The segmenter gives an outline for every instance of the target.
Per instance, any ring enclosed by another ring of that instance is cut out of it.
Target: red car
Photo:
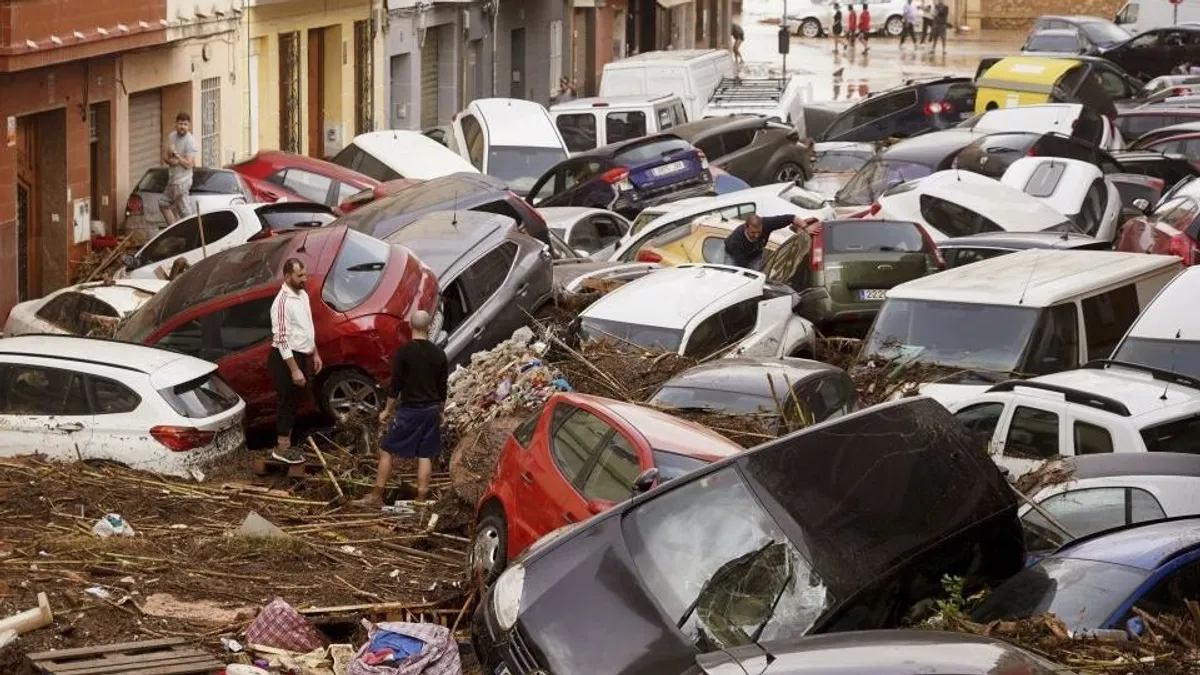
[[[336,207],[335,211],[341,215],[351,212],[358,208],[382,198],[394,195],[409,187],[425,182],[421,179],[397,179],[378,184],[373,188],[365,189],[351,196]]]
[[[380,183],[374,179],[347,168],[315,158],[279,151],[259,151],[254,157],[229,167],[240,175],[248,185],[256,201],[271,203],[280,200],[315,202],[335,207],[343,201],[363,190],[377,187]]]
[[[1200,169],[1200,132],[1192,132],[1151,140],[1139,145],[1138,149],[1167,154],[1177,154],[1186,157],[1196,166]]]
[[[651,487],[656,481],[668,481],[709,463],[741,452],[743,448],[706,428],[645,407],[587,395],[558,393],[551,397],[541,411],[515,429],[501,453],[492,479],[477,508],[477,522],[472,559],[491,580],[537,539],[565,525],[583,521]]]
[[[225,250],[203,259],[147,302],[118,332],[118,339],[172,349],[217,363],[221,375],[246,402],[249,427],[272,423],[277,401],[265,363],[271,346],[270,307],[281,285],[283,262],[293,256],[305,261],[309,274],[307,286],[323,368],[311,386],[320,411],[335,416],[379,406],[377,386],[388,383],[393,351],[412,337],[408,317],[419,308],[434,313],[438,297],[437,281],[430,269],[403,246],[393,245],[337,225],[295,231]],[[305,412],[316,412],[310,401]]]
[[[1200,181],[1195,180],[1175,192],[1149,215],[1132,218],[1121,229],[1114,248],[1119,251],[1172,255],[1181,258],[1185,267],[1200,262]]]

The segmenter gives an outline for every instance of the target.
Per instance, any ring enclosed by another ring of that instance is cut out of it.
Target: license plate
[[[493,675],[511,675],[511,671],[509,669],[507,665],[503,663],[496,667]]]
[[[687,163],[683,161],[677,161],[658,167],[654,168],[649,171],[650,175],[656,178],[683,171]]]
[[[859,300],[886,300],[886,290],[880,289],[865,289],[859,291]]]
[[[220,452],[230,452],[240,449],[245,443],[244,431],[239,427],[233,427],[218,433],[217,438],[217,447]]]

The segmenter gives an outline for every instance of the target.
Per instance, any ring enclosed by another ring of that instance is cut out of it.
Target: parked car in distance
[[[1091,54],[1096,53],[1096,49],[1084,34],[1074,29],[1045,29],[1031,32],[1021,50],[1022,54],[1035,54],[1040,55],[1046,53],[1081,54]]]
[[[134,468],[179,477],[202,477],[211,465],[246,446],[242,423],[245,405],[216,372],[216,365],[171,351],[115,341],[58,335],[31,335],[4,339],[0,351],[0,457],[35,452],[54,461],[103,460],[118,462]]]
[[[1106,174],[1106,178],[1115,185],[1121,198],[1122,206],[1120,221],[1123,224],[1131,218],[1147,215],[1160,200],[1164,192],[1165,184],[1163,180],[1149,176],[1130,173],[1120,173],[1116,174]]]
[[[1132,218],[1124,224],[1115,243],[1114,249],[1122,251],[1177,256],[1186,267],[1200,262],[1200,181],[1193,180],[1181,187],[1146,215]]]
[[[1087,52],[1081,52],[1077,48],[1076,53],[1098,54],[1132,38],[1129,32],[1112,21],[1101,17],[1085,15],[1042,15],[1036,19],[1030,31],[1030,40],[1043,31],[1060,31],[1065,30],[1078,32],[1081,40],[1080,49],[1086,48]],[[1027,41],[1026,48],[1030,47]]]
[[[938,251],[947,268],[959,267],[999,256],[1030,249],[1094,250],[1098,251],[1111,250],[1111,243],[1076,233],[1065,232],[989,232],[945,239],[937,243]]]
[[[954,157],[950,168],[966,170],[999,180],[1013,163],[1026,157],[1042,157],[1074,159],[1094,164],[1106,174],[1120,172],[1124,170],[1109,152],[1081,139],[1056,133],[1027,132],[1014,131],[1010,132],[987,133],[965,147]]]
[[[832,26],[832,10],[829,3],[818,0],[814,2],[798,3],[799,7],[792,4],[783,22],[792,34],[811,39],[829,34]],[[904,3],[900,0],[877,0],[869,3],[873,19],[872,28],[873,33],[886,35],[894,38],[899,36],[903,27],[903,11]]]
[[[1059,549],[992,590],[980,604],[969,612],[970,620],[981,623],[1031,618],[1035,615],[1052,614],[1060,618],[1073,635],[1084,636],[1099,630],[1125,631],[1134,639],[1146,630],[1136,628],[1134,607],[1155,617],[1178,616],[1186,619],[1189,615],[1185,601],[1199,595],[1197,567],[1200,562],[1200,518],[1180,518],[1133,525],[1100,532],[1077,540]]]
[[[830,632],[897,627],[914,603],[936,594],[942,575],[962,576],[971,584],[1006,578],[1022,568],[1023,550],[1015,498],[1000,474],[952,417],[932,400],[915,399],[878,406],[814,426],[696,470],[537,542],[481,596],[472,624],[472,646],[485,672],[521,671],[619,673],[637,675],[686,672],[701,653]],[[609,640],[595,640],[596,611],[603,615]],[[732,609],[729,582],[744,590]],[[904,452],[897,452],[895,438],[904,438]],[[862,543],[852,549],[843,545],[847,539]],[[585,605],[591,612],[567,611]]]
[[[1004,173],[1001,182],[1040,200],[1067,217],[1085,234],[1109,242],[1115,240],[1121,221],[1122,200],[1116,185],[1108,179],[1096,164],[1075,159],[1036,157],[1025,157],[1014,162]]]
[[[2,336],[13,336],[27,334],[61,334],[85,336],[94,331],[101,337],[110,336],[119,322],[132,314],[167,284],[166,280],[152,279],[130,279],[116,282],[105,281],[84,283],[66,287],[48,294],[41,298],[20,303],[11,310],[4,325]]]
[[[439,286],[440,298],[430,335],[442,345],[451,366],[466,362],[474,352],[489,349],[510,336],[553,297],[553,276],[550,252],[541,242],[520,232],[515,222],[506,216],[480,212],[442,212],[427,213],[383,240],[389,244],[402,245],[431,270]]]
[[[807,136],[805,108],[808,102],[812,100],[812,83],[800,77],[745,77],[739,75],[723,78],[709,99],[699,119],[747,114],[754,115],[790,126],[801,136]]]
[[[335,217],[329,207],[313,203],[297,203],[285,202],[274,204],[241,204],[217,209],[181,220],[159,233],[134,253],[126,255],[123,269],[119,269],[114,276],[118,279],[167,279],[174,261],[181,258],[192,266],[206,257],[277,231],[320,227],[333,221]]]
[[[1102,93],[1108,100],[1098,100],[1102,107],[1097,108],[1107,114],[1110,106],[1115,105],[1117,110],[1134,105],[1144,91],[1145,83],[1126,72],[1118,65],[1098,55],[1072,54],[1048,52],[1028,52],[1021,56],[1033,57],[1042,61],[1046,59],[1057,59],[1067,62],[1067,68],[1055,82],[1060,85],[1060,91],[1036,101],[1021,101],[1021,89],[1013,90],[1018,96],[1018,102],[1024,104],[1045,103],[1060,99],[1068,102],[1086,98],[1085,103]],[[976,71],[976,80],[980,79],[991,67],[1004,59],[995,57],[982,58]],[[1039,67],[1027,61],[1025,66],[1017,66],[1022,70],[1034,70]],[[1088,87],[1081,84],[1090,77],[1095,79]],[[1016,74],[1011,70],[1004,76],[1010,78]],[[993,97],[986,102],[995,101],[999,107],[999,100]]]
[[[1050,103],[1046,104],[992,109],[974,116],[962,122],[960,127],[986,133],[1022,131],[1027,132],[1058,133],[1085,141],[1107,150],[1122,149],[1124,142],[1118,129],[1107,117],[1079,103]]]
[[[813,175],[802,184],[808,190],[832,198],[859,169],[876,154],[877,150],[873,144],[848,142],[827,142],[813,144]]]
[[[250,188],[255,201],[272,203],[283,199],[287,201],[307,201],[335,207],[358,192],[377,187],[378,180],[330,162],[294,153],[270,150],[261,150],[252,157],[228,167],[238,173]]]
[[[448,147],[470,162],[478,171],[503,181],[516,193],[525,196],[539,178],[549,169],[567,158],[567,147],[552,118],[544,106],[534,101],[512,98],[481,98],[472,100],[465,109],[454,117]]]
[[[1200,108],[1175,107],[1160,105],[1153,105],[1134,108],[1120,111],[1115,123],[1125,139],[1130,140],[1137,139],[1145,134],[1187,123],[1200,123]]]
[[[144,241],[172,223],[165,223],[159,204],[167,187],[167,167],[156,167],[147,170],[127,199],[125,210],[125,229],[135,237],[135,241]],[[235,171],[197,167],[193,171],[193,182],[190,192],[191,213],[205,213],[216,209],[255,201],[249,188]]]
[[[408,188],[426,182],[419,179],[398,179],[379,183],[376,187],[365,189],[352,195],[335,207],[334,212],[339,216],[344,215],[370,203],[399,193]]]
[[[949,129],[904,140],[883,150],[861,166],[857,171],[834,196],[834,205],[839,208],[839,215],[848,215],[869,207],[881,197],[888,189],[951,167],[959,152],[979,138],[981,134],[966,129]]]
[[[1148,146],[1164,139],[1194,133],[1200,133],[1200,116],[1196,121],[1173,124],[1148,131],[1140,135],[1127,146],[1129,150],[1144,150]]]
[[[1112,154],[1121,165],[1123,172],[1143,175],[1160,179],[1167,187],[1167,191],[1163,193],[1163,199],[1169,196],[1174,187],[1183,185],[1184,181],[1200,176],[1200,170],[1185,157],[1178,155],[1169,155],[1155,152],[1139,151],[1120,151]]]
[[[475,535],[471,562],[490,582],[535,541],[566,524],[579,523],[661,483],[669,482],[709,463],[741,453],[743,448],[705,427],[642,406],[594,396],[560,393],[552,395],[541,409],[514,430],[502,450],[493,475],[477,507]]]
[[[201,260],[152,298],[117,331],[117,339],[163,347],[215,362],[227,383],[247,401],[247,423],[252,427],[271,423],[278,402],[265,365],[271,345],[270,307],[282,284],[282,265],[293,256],[305,263],[309,275],[307,281],[318,350],[325,366],[311,384],[316,406],[307,401],[301,413],[320,411],[335,417],[377,408],[380,403],[376,388],[390,381],[393,352],[410,338],[408,316],[417,309],[435,313],[438,293],[436,277],[410,251],[344,227],[332,226],[275,236],[228,249]]]
[[[1140,32],[1137,36],[1105,51],[1102,55],[1136,77],[1146,80],[1169,74],[1181,63],[1200,63],[1200,25],[1181,24],[1173,26],[1169,25]]]
[[[793,126],[754,115],[732,115],[723,117],[713,117],[675,127],[672,133],[689,142],[707,157],[711,165],[725,170],[754,186],[786,182],[802,182],[811,177],[813,172],[807,147],[801,145],[800,134]]]
[[[330,161],[335,164],[365,175],[379,182],[385,182],[404,178],[427,180],[463,171],[477,173],[477,169],[468,161],[437,141],[417,131],[395,130],[362,133],[357,136]]]
[[[1166,154],[1179,155],[1187,158],[1194,164],[1200,166],[1200,132],[1191,132],[1143,142],[1139,144],[1139,149],[1151,152],[1156,152]]]
[[[895,88],[873,93],[841,112],[816,138],[817,142],[847,141],[858,142],[874,142],[894,137],[907,138],[931,131],[953,128],[974,113],[976,90],[974,82],[968,78],[947,76],[933,79],[911,80]]]
[[[857,393],[853,382],[842,369],[817,361],[787,357],[776,359],[736,358],[719,360],[694,366],[666,381],[647,401],[648,405],[668,409],[705,411],[733,415],[750,415],[758,417],[776,435],[851,413],[858,409]]]
[[[665,202],[709,193],[714,188],[708,161],[703,154],[686,141],[671,134],[661,134],[607,146],[574,156],[554,166],[538,180],[528,194],[528,201],[536,207],[561,206],[586,206],[611,210],[632,219],[645,207]]]
[[[1200,269],[1188,268],[1173,279],[1152,299],[1114,350],[1112,359],[1181,374],[1200,380],[1200,321],[1191,309],[1192,303],[1200,291]]]
[[[585,152],[611,144],[632,140],[665,131],[689,121],[682,100],[678,95],[672,93],[655,96],[639,96],[589,97],[551,105],[549,112],[570,153]]]
[[[537,210],[547,224],[552,233],[560,237],[576,255],[602,261],[610,258],[620,240],[629,232],[630,222],[618,214],[606,210],[583,207],[547,207]]]
[[[1123,5],[1114,18],[1114,22],[1135,36],[1149,29],[1181,23],[1192,23],[1200,20],[1200,9],[1190,4],[1182,3],[1178,6],[1168,0],[1130,0]]]
[[[726,357],[744,356],[763,357],[804,356],[813,354],[815,334],[811,323],[792,313],[798,299],[794,292],[768,285],[764,274],[736,267],[707,264],[688,264],[657,270],[608,293],[580,313],[575,325],[579,338],[586,340],[620,340],[645,348],[704,358],[723,351]],[[673,311],[663,312],[663,307],[671,307]]]
[[[722,79],[736,74],[737,68],[732,53],[724,49],[677,49],[645,52],[610,61],[603,66],[598,93],[599,97],[677,95],[681,97],[687,117],[677,123],[700,119],[705,105]]]
[[[1141,93],[1136,99],[1140,102],[1157,102],[1167,98],[1195,95],[1200,92],[1200,75],[1192,75],[1166,75],[1154,78],[1146,83]]]

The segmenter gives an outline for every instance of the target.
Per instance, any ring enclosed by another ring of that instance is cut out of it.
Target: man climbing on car
[[[761,270],[764,260],[764,254],[771,233],[789,227],[795,232],[815,236],[822,231],[822,225],[819,219],[788,215],[772,216],[764,218],[752,213],[746,218],[744,223],[733,230],[724,243],[727,263],[752,270]]]

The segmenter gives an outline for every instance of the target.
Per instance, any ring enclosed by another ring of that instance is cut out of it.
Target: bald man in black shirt
[[[788,215],[761,217],[753,213],[746,218],[744,223],[736,228],[725,241],[724,248],[729,264],[753,270],[761,270],[763,264],[765,249],[772,232],[789,227],[798,233],[804,232],[814,237],[823,230],[819,219]]]

